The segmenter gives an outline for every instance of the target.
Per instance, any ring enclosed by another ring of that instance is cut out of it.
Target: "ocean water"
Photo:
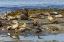
[[[31,9],[36,8],[46,8],[59,9],[64,9],[64,0],[0,0],[0,14],[3,14],[5,10],[6,11],[11,12],[13,10],[17,10],[25,8]]]

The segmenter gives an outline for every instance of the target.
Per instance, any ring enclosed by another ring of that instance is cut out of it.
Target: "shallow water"
[[[39,36],[41,39],[38,38],[38,36],[29,36],[25,37],[23,36],[19,36],[20,39],[18,40],[27,40],[40,41],[51,41],[55,40],[61,42],[63,42],[64,40],[64,34],[58,34],[56,35],[51,35],[43,36]],[[8,36],[4,35],[0,35],[0,40],[9,41],[16,41],[16,39],[14,39]]]
[[[4,41],[16,41],[17,40],[18,41],[18,40],[32,40],[32,41],[39,41],[40,40],[40,41],[51,41],[51,40],[55,40],[61,42],[64,41],[64,33],[52,33],[48,31],[43,31],[43,32],[36,34],[32,32],[24,32],[24,33],[13,33],[13,34],[16,34],[18,38],[17,39],[15,39],[9,36],[9,35],[7,35],[7,33],[2,33],[0,34],[0,40],[4,40]],[[24,35],[27,34],[27,35]],[[11,34],[12,34],[12,33]]]

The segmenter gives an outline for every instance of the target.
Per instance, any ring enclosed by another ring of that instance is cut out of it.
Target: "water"
[[[19,40],[32,40],[32,41],[52,41],[52,40],[55,40],[61,42],[64,41],[64,34],[57,34],[57,35],[47,35],[47,36],[39,36],[40,38],[38,38],[38,36],[37,36],[36,35],[34,36],[33,34],[32,36],[22,36],[20,35],[18,36],[20,39]],[[4,40],[4,41],[16,41],[17,39],[14,39],[6,35],[0,35],[0,40]],[[40,38],[42,38],[40,39]],[[7,39],[6,39],[7,38]]]
[[[6,11],[11,12],[13,10],[17,10],[25,8],[31,9],[36,8],[46,8],[59,9],[64,9],[64,0],[33,0],[35,1],[31,0],[0,0],[0,14],[3,14],[5,10]]]

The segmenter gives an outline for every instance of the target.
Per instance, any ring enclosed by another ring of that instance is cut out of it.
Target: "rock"
[[[28,17],[23,14],[21,14],[20,19],[23,20],[28,20]]]
[[[29,9],[25,8],[22,10],[22,14],[23,14],[28,17],[28,10]]]

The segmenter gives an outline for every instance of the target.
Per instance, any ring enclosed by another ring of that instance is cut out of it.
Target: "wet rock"
[[[25,8],[22,10],[22,14],[23,14],[28,17],[28,10],[29,9]]]
[[[21,14],[20,19],[23,20],[28,20],[28,17],[23,14]]]

